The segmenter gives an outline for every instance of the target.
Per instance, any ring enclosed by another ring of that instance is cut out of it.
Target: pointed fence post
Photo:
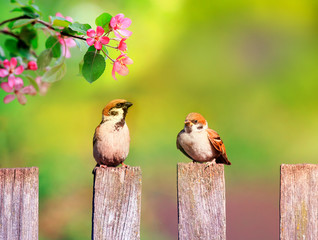
[[[219,164],[212,166],[207,166],[206,164],[194,163],[178,163],[178,168],[177,175],[178,182],[177,186],[178,190],[178,239],[183,240],[221,240],[226,239],[226,226],[225,203],[225,191],[224,166]]]
[[[0,240],[38,240],[38,190],[39,186],[38,175],[38,168],[34,167],[30,168],[24,168],[0,169]]]
[[[108,239],[125,240],[140,240],[140,222],[141,200],[141,171],[139,167],[130,167],[126,168],[120,167],[109,167],[105,169],[101,168],[97,168],[95,172],[94,181],[93,206],[93,215],[92,220],[93,224],[92,235],[92,240],[104,240]]]
[[[306,239],[311,240],[318,239],[318,164],[301,164],[291,165],[281,164],[280,205],[280,240],[286,240],[295,239],[299,240]]]

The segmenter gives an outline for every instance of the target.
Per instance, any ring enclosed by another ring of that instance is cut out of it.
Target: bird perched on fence
[[[128,167],[123,163],[129,152],[130,139],[129,130],[126,124],[125,119],[128,109],[133,104],[123,99],[115,99],[108,103],[105,107],[102,112],[102,120],[100,124],[96,127],[94,136],[93,141],[93,155],[98,165],[96,165],[104,168],[109,167],[115,167],[121,164],[125,167]]]
[[[195,162],[211,162],[212,164],[219,163],[228,165],[232,165],[231,164],[227,157],[225,147],[218,133],[212,129],[208,128],[208,123],[201,114],[197,113],[191,113],[186,116],[184,129],[180,131],[177,137],[177,148],[188,157]]]

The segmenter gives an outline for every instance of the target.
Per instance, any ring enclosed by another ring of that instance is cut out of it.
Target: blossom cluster
[[[125,17],[124,14],[118,14],[113,17],[108,13],[104,13],[97,17],[95,21],[97,29],[93,29],[89,24],[83,24],[73,21],[73,17],[63,16],[60,12],[50,18],[50,22],[46,22],[39,19],[39,11],[32,6],[27,8],[21,5],[20,10],[26,14],[17,18],[13,18],[2,22],[0,26],[6,23],[11,23],[0,32],[16,39],[8,39],[6,46],[16,45],[16,47],[7,49],[12,57],[6,59],[0,46],[0,86],[2,90],[7,93],[2,102],[7,103],[17,99],[20,104],[24,104],[27,102],[26,95],[44,95],[48,89],[51,83],[62,79],[65,73],[65,58],[71,58],[71,53],[70,48],[80,46],[82,41],[86,46],[87,50],[80,65],[80,72],[87,81],[91,83],[98,79],[104,72],[106,65],[106,60],[109,60],[112,65],[112,77],[117,81],[116,73],[123,76],[127,75],[129,72],[127,65],[133,64],[133,60],[127,56],[128,47],[126,41],[133,33],[127,29],[131,24],[131,19]],[[34,45],[39,29],[50,35],[45,43],[45,48],[39,55],[36,52],[37,45]],[[115,51],[119,51],[117,57],[113,59],[110,55]],[[24,49],[20,49],[21,46],[28,46],[28,52]],[[24,41],[24,45],[17,44]],[[26,9],[32,11],[26,13]],[[35,29],[35,23],[39,23]],[[21,28],[20,32],[15,30]],[[18,50],[13,52],[14,48]]]
[[[87,29],[87,36],[90,37],[85,40],[89,46],[94,46],[98,50],[102,50],[104,44],[107,48],[109,41],[110,43],[109,32],[113,32],[116,37],[111,39],[119,42],[116,48],[120,51],[120,55],[114,60],[110,58],[113,62],[112,75],[115,80],[117,80],[115,74],[116,72],[123,76],[127,75],[129,72],[127,65],[132,64],[133,60],[127,56],[126,52],[128,48],[125,41],[132,35],[132,32],[126,29],[131,25],[131,19],[124,17],[124,14],[118,14],[110,20],[109,25],[110,29],[107,33],[102,26],[97,26],[96,31],[93,29]],[[104,54],[109,57],[107,53]]]
[[[1,82],[1,87],[5,92],[10,93],[3,98],[4,103],[8,103],[12,101],[16,98],[20,104],[24,105],[27,101],[25,95],[36,95],[38,90],[32,85],[28,85],[26,86],[23,80],[20,76],[24,74],[22,73],[26,70],[36,71],[38,68],[36,61],[29,61],[26,67],[22,65],[18,66],[16,65],[18,64],[17,59],[13,57],[10,60],[6,59],[2,62],[0,62],[0,76],[2,79],[6,79],[6,81]],[[35,80],[38,89],[41,94],[45,94],[50,84],[41,82],[41,77],[37,77]]]

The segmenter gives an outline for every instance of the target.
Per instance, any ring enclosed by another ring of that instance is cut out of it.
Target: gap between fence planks
[[[300,239],[317,240],[318,238],[318,164],[299,164],[291,165],[281,164],[281,177],[280,200],[280,240]]]
[[[225,191],[224,166],[220,164],[217,164],[213,166],[207,166],[206,164],[196,163],[178,163],[177,177],[178,205],[178,239],[183,240],[208,240],[220,240],[226,239],[226,224],[225,201]]]
[[[38,176],[39,171],[37,167],[33,167],[31,168],[14,168],[10,169],[8,168],[0,169],[0,240],[38,240],[38,189],[39,185]]]
[[[94,179],[93,206],[92,229],[92,240],[99,240],[112,239],[121,240],[140,240],[140,222],[141,200],[141,184],[142,180],[140,167],[130,167],[126,168],[120,167],[109,167],[105,169],[101,168],[96,168]]]

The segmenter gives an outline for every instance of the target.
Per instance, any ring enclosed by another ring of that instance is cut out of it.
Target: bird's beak
[[[125,104],[124,104],[127,109],[133,105],[131,102],[125,102]]]
[[[187,126],[192,126],[193,124],[191,121],[187,120],[185,120],[184,124]]]

